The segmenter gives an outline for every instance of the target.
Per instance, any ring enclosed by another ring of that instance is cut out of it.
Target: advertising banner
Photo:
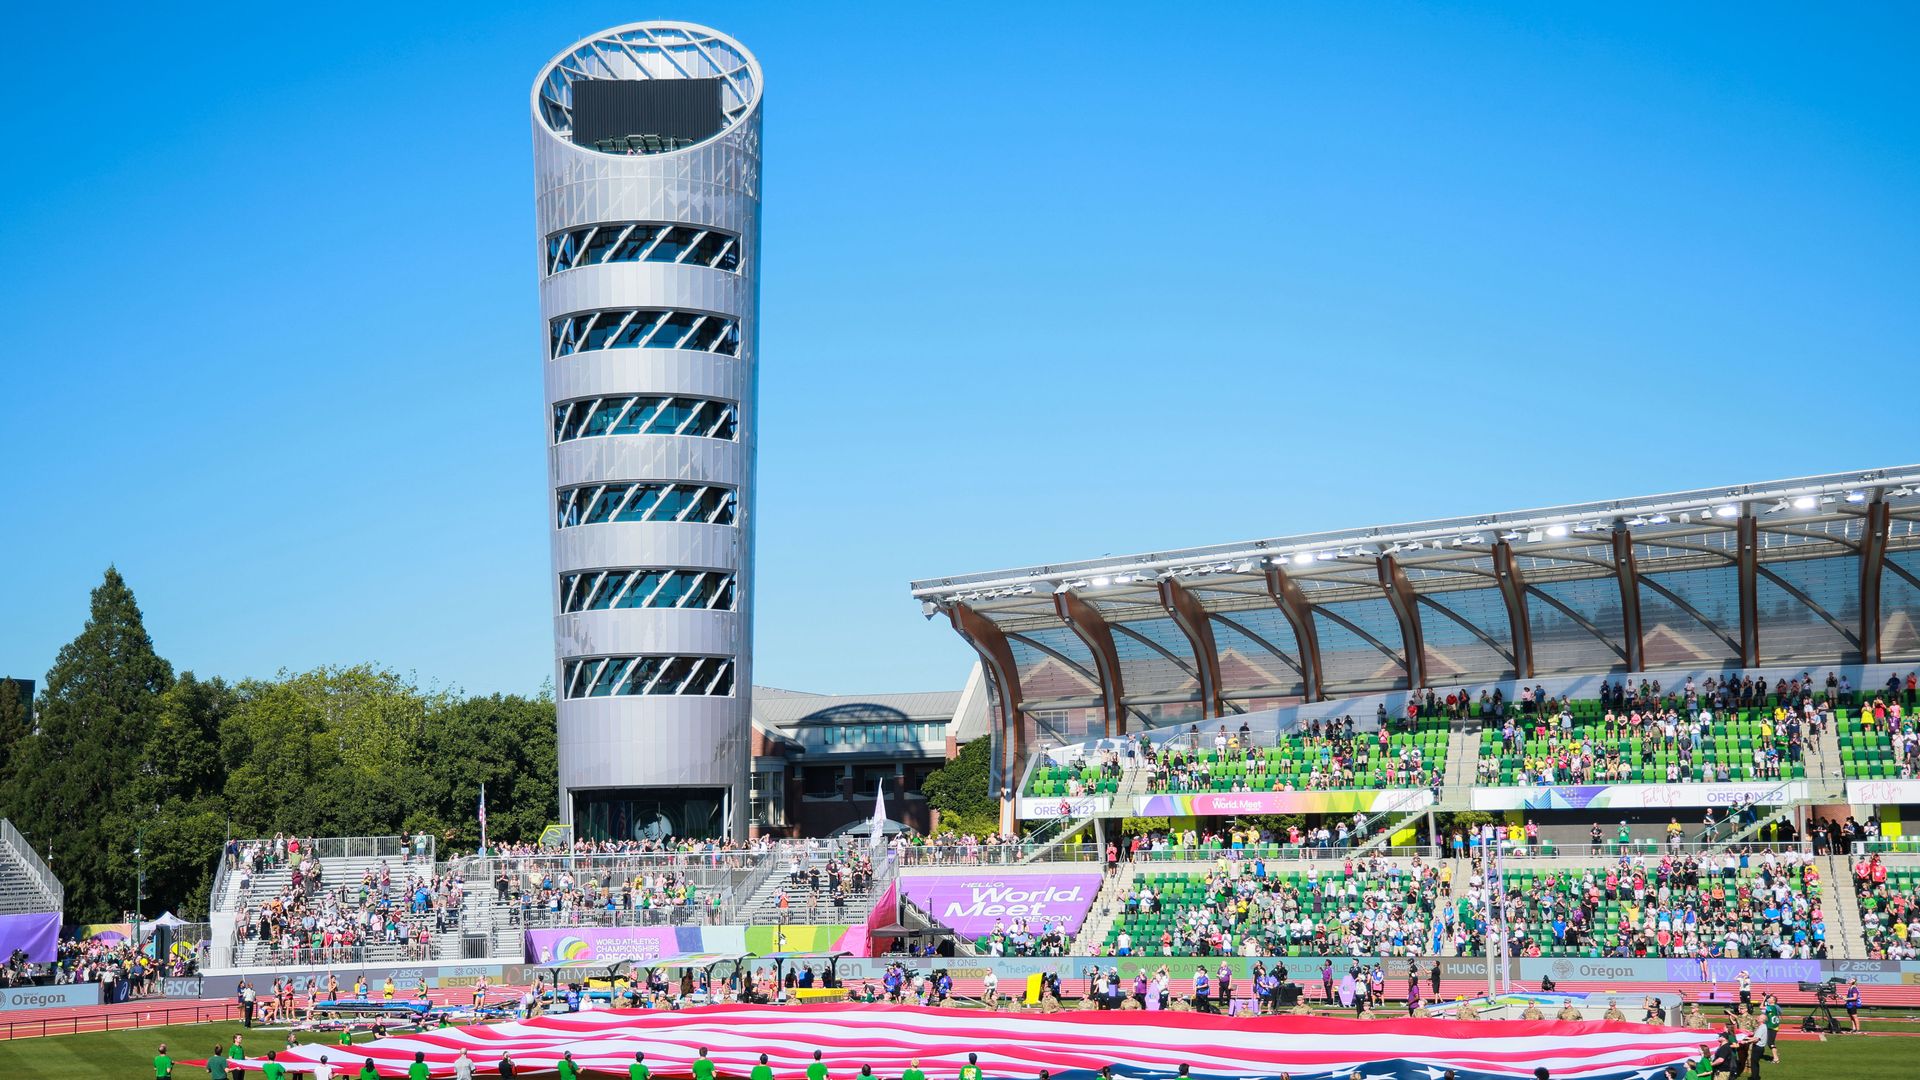
[[[526,961],[537,966],[565,964],[573,962],[611,964],[622,961],[641,963],[700,953],[750,953],[758,955],[779,951],[823,951],[849,949],[864,936],[848,924],[792,924],[743,927],[738,925],[706,926],[580,927],[526,930]]]
[[[1106,813],[1112,808],[1113,800],[1108,796],[1095,796],[1067,797],[1026,797],[1019,800],[1018,809],[1019,817],[1023,820],[1046,820],[1059,817],[1080,818]]]
[[[904,895],[941,924],[970,939],[990,933],[996,922],[1003,924],[1014,918],[1059,919],[1069,934],[1079,929],[1102,880],[1101,872],[1068,873],[948,875],[904,873],[900,879]]]
[[[1662,810],[1713,806],[1730,807],[1737,803],[1754,802],[1763,805],[1784,805],[1809,798],[1807,781],[1763,782],[1746,783],[1631,784],[1528,787],[1474,787],[1470,803],[1475,810],[1568,809]]]
[[[1920,803],[1920,780],[1905,780],[1883,779],[1883,780],[1849,781],[1846,785],[1846,798],[1849,803],[1857,805],[1900,805]]]
[[[1433,804],[1432,793],[1425,789],[1392,789],[1384,790],[1289,791],[1144,795],[1136,798],[1136,815],[1153,817],[1226,816],[1249,814],[1333,814],[1405,812],[1422,809]]]
[[[49,963],[55,960],[61,928],[61,915],[57,912],[0,915],[0,958],[9,957],[16,949],[25,952],[29,960],[36,963]]]
[[[10,1011],[79,1006],[99,1006],[102,1002],[100,983],[95,983],[74,984],[10,988],[0,992],[0,1010]]]

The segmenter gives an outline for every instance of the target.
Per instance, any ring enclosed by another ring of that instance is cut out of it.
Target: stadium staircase
[[[1117,873],[1106,875],[1096,895],[1074,943],[1073,952],[1082,955],[1092,955],[1093,949],[1107,941],[1108,933],[1125,903],[1125,897],[1136,878],[1140,864],[1129,861],[1121,864]]]
[[[1440,802],[1435,810],[1452,811],[1469,809],[1472,788],[1476,782],[1476,771],[1481,738],[1478,725],[1461,724],[1450,731],[1447,765]]]
[[[0,914],[60,912],[64,905],[64,889],[22,834],[8,821],[0,818]]]
[[[848,890],[844,906],[835,905],[824,897],[813,915],[807,913],[805,885],[795,885],[793,875],[804,872],[809,866],[818,867],[824,879],[826,865],[838,852],[824,849],[798,858],[784,861],[780,868],[766,875],[739,908],[739,921],[754,925],[790,925],[851,924],[865,922],[874,902],[894,880],[897,874],[892,859],[875,858],[875,874],[865,890]],[[783,912],[779,904],[779,894],[784,887],[789,891],[789,907]]]
[[[1860,902],[1853,876],[1850,861],[1847,857],[1828,855],[1820,866],[1825,890],[1823,915],[1828,927],[1830,954],[1860,959],[1868,955],[1862,926]]]

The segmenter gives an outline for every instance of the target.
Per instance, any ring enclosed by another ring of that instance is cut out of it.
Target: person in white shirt
[[[467,1052],[463,1049],[455,1063],[455,1077],[459,1080],[474,1080],[475,1072],[474,1064]]]
[[[313,1080],[332,1080],[335,1074],[334,1069],[329,1063],[326,1055],[321,1055],[317,1063],[312,1070]]]

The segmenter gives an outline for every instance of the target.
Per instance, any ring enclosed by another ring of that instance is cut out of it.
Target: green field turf
[[[15,1080],[135,1080],[151,1077],[150,1060],[158,1043],[167,1042],[174,1058],[203,1057],[216,1042],[229,1040],[240,1024],[227,1022],[0,1042],[0,1079]],[[1782,1044],[1783,1065],[1762,1067],[1765,1080],[1909,1080],[1920,1075],[1920,1040],[1886,1037],[1834,1038],[1825,1043],[1788,1041]],[[246,1041],[256,1055],[284,1044],[283,1032],[250,1033]],[[183,1066],[175,1068],[175,1080],[200,1080],[205,1071]],[[850,1076],[858,1067],[850,1065],[844,1072]],[[993,1077],[989,1080],[1031,1080]]]

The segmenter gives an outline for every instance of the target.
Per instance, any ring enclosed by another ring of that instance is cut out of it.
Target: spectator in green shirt
[[[715,1065],[708,1056],[708,1050],[705,1046],[698,1048],[698,1055],[692,1066],[692,1073],[695,1080],[715,1080]]]
[[[171,1080],[173,1063],[167,1052],[167,1044],[163,1043],[158,1046],[156,1055],[153,1060],[155,1080]]]
[[[208,1057],[206,1064],[209,1080],[227,1080],[227,1060],[224,1046],[216,1046]]]
[[[822,1059],[822,1052],[816,1049],[813,1053],[813,1060],[806,1068],[806,1080],[829,1080],[828,1070]]]
[[[959,1074],[960,1080],[984,1080],[983,1072],[977,1063],[977,1053],[968,1053],[968,1064],[962,1067]]]
[[[757,1064],[751,1070],[749,1080],[774,1080],[774,1074],[769,1064],[768,1054],[761,1053]]]
[[[629,1080],[650,1080],[650,1070],[644,1063],[645,1056],[643,1052],[636,1052],[634,1063],[629,1066]]]
[[[414,1061],[408,1066],[408,1074],[409,1080],[429,1080],[430,1070],[424,1059],[424,1052],[416,1051]]]
[[[908,1069],[903,1072],[901,1080],[926,1080],[924,1072],[920,1069],[918,1059],[911,1059]]]

